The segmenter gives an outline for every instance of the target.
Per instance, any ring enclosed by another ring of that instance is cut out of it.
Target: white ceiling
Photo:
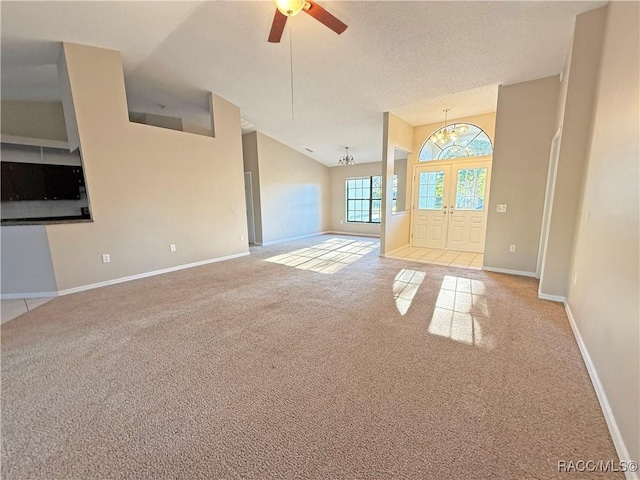
[[[207,91],[214,91],[240,107],[244,123],[329,166],[334,166],[347,145],[358,163],[381,161],[382,112],[390,111],[414,125],[442,121],[442,108],[449,107],[451,119],[495,110],[497,85],[514,83],[560,73],[568,53],[576,14],[601,6],[605,2],[487,2],[323,1],[324,7],[350,26],[340,37],[304,13],[290,19],[293,49],[293,121],[291,105],[289,41],[288,28],[280,45],[266,42],[274,10],[272,1],[147,2],[2,2],[2,98],[46,100],[60,99],[55,66],[61,40],[122,51],[130,109],[170,115],[207,122]]]

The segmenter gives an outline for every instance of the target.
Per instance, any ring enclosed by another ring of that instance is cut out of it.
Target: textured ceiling
[[[601,6],[604,2],[338,2],[324,1],[322,5],[350,26],[340,37],[306,14],[291,18],[281,44],[269,44],[267,38],[273,14],[272,1],[212,1],[204,2],[2,2],[2,98],[25,99],[59,99],[55,66],[60,40],[120,50],[123,57],[130,109],[207,121],[207,91],[214,91],[240,107],[246,128],[252,127],[332,167],[348,145],[359,163],[381,160],[382,111],[391,111],[414,125],[442,120],[442,108],[451,108],[451,117],[494,111],[497,85],[523,81],[560,73],[568,53],[576,14]],[[291,103],[289,33],[293,44],[293,120]]]

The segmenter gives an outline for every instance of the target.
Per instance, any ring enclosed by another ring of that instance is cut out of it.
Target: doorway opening
[[[252,173],[248,171],[249,172],[244,172],[245,200],[246,208],[247,228],[248,234],[248,241],[249,245],[255,245],[256,241],[255,236],[255,230],[254,205],[252,182]]]
[[[445,265],[482,267],[485,242],[492,157],[493,150],[491,140],[481,128],[471,124],[455,123],[446,126],[430,135],[420,150],[413,174],[410,244],[405,253],[420,261]],[[439,135],[443,131],[449,135]]]

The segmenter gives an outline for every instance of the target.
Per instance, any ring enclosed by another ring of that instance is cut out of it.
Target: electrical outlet
[[[497,204],[497,208],[496,209],[497,213],[506,213],[507,209],[507,205],[505,204]]]
[[[170,244],[170,252],[176,252],[177,248],[176,250],[176,244]]]
[[[102,262],[105,263],[110,263],[110,254],[103,254],[102,257]]]
[[[512,253],[516,252],[516,246],[515,244],[511,244],[509,247],[509,252]]]

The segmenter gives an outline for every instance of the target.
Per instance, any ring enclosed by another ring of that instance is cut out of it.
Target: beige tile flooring
[[[44,304],[51,300],[51,298],[32,298],[30,299],[22,299],[2,300],[0,305],[1,317],[1,323],[3,324],[19,316]]]
[[[413,247],[408,245],[385,255],[387,257],[414,261],[416,262],[459,267],[480,270],[483,264],[483,254],[479,253],[457,251],[455,250],[433,249],[421,247]]]

